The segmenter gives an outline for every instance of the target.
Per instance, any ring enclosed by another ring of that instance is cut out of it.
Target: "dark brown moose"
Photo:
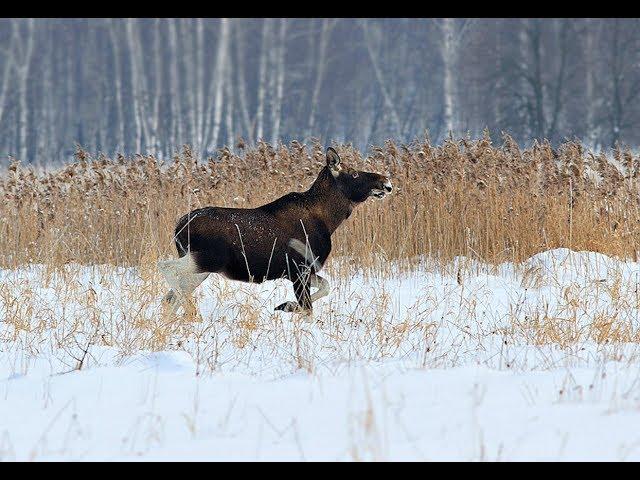
[[[343,165],[337,151],[329,146],[326,152],[326,163],[309,189],[304,192],[291,192],[259,208],[229,208],[212,206],[194,210],[180,218],[176,226],[174,239],[180,258],[160,261],[158,266],[171,288],[163,300],[175,312],[182,300],[187,300],[191,293],[212,273],[218,273],[232,280],[261,283],[266,280],[285,278],[292,281],[297,302],[288,301],[275,308],[288,312],[311,313],[312,303],[329,294],[329,283],[318,274],[331,252],[331,236],[350,215],[355,206],[371,197],[382,198],[393,190],[389,177],[375,173],[358,171]],[[311,295],[310,288],[318,289]]]

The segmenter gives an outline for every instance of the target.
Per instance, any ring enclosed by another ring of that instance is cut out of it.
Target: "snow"
[[[558,249],[537,254],[521,264],[492,267],[461,257],[442,269],[421,261],[414,271],[384,277],[357,272],[348,278],[330,270],[331,295],[319,301],[312,324],[272,308],[293,296],[287,281],[248,285],[211,276],[196,293],[201,319],[164,320],[158,305],[165,286],[154,270],[71,265],[55,273],[40,265],[0,272],[0,460],[640,460],[640,388],[638,264],[595,253]]]

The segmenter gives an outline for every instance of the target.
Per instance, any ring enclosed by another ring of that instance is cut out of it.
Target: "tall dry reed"
[[[399,260],[397,264],[409,266],[422,254],[446,261],[461,254],[492,263],[520,261],[540,251],[561,246],[635,259],[640,248],[638,185],[640,159],[628,151],[616,150],[610,158],[592,153],[576,142],[568,142],[554,150],[546,141],[521,150],[508,135],[498,147],[487,136],[478,140],[449,140],[434,146],[427,139],[400,146],[389,140],[382,146],[372,147],[367,155],[346,144],[338,147],[344,162],[360,169],[391,173],[396,189],[385,201],[368,200],[335,234],[334,255],[344,255],[365,266],[377,260]],[[187,146],[170,162],[162,163],[150,156],[110,159],[101,156],[94,158],[79,148],[75,162],[54,171],[39,173],[14,161],[0,180],[0,266],[7,267],[33,262],[56,266],[71,262],[86,264],[149,265],[159,257],[176,255],[171,240],[176,219],[190,209],[209,205],[255,207],[290,191],[307,189],[324,163],[324,148],[320,144],[304,145],[295,141],[286,147],[260,143],[254,148],[239,147],[237,154],[224,147],[216,159],[197,159]]]

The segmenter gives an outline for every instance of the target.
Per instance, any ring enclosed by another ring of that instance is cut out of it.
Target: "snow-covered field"
[[[273,313],[274,306],[294,296],[286,281],[247,286],[212,275],[196,293],[201,317],[166,319],[161,315],[160,299],[165,287],[152,266],[136,269],[69,266],[55,273],[42,266],[0,271],[0,459],[5,460],[620,460],[640,460],[640,264],[618,261],[599,254],[558,249],[536,255],[523,264],[490,267],[462,258],[442,270],[425,261],[412,272],[383,277],[355,272],[351,279],[330,274],[332,294],[317,304],[313,324],[283,312]]]

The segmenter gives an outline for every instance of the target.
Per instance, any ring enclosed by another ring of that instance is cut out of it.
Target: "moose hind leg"
[[[173,314],[181,304],[188,299],[189,295],[209,276],[209,272],[199,272],[196,264],[190,254],[188,254],[178,259],[174,259],[159,261],[158,268],[165,278],[171,289],[165,296],[163,300],[166,304],[170,306]]]

